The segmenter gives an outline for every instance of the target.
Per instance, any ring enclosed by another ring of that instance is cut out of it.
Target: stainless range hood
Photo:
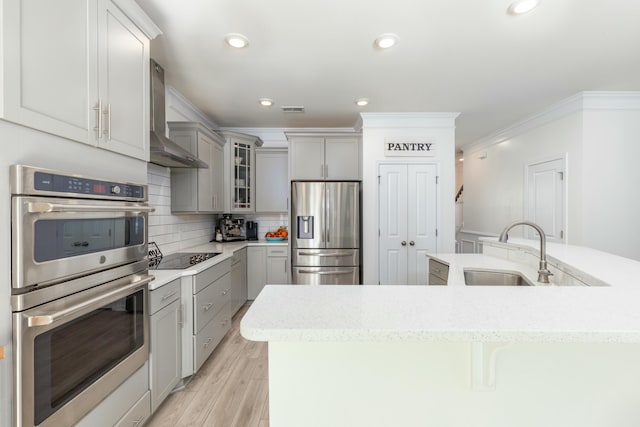
[[[208,168],[209,166],[204,162],[198,159],[192,154],[165,136],[165,95],[164,70],[155,60],[151,59],[151,115],[150,154],[150,162],[158,165],[176,168]]]

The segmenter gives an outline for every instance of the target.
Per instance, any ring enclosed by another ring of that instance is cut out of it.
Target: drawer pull
[[[210,303],[203,306],[203,311],[205,312],[209,310],[213,305],[213,303]]]
[[[223,290],[222,295],[223,296],[225,296],[228,292],[230,290],[226,289],[228,290]]]
[[[212,341],[212,338],[208,338],[206,342],[204,343],[203,344],[203,348],[206,349]]]
[[[177,294],[177,291],[174,291],[169,293],[165,295],[164,294],[161,298],[161,301],[164,301],[172,297]]]

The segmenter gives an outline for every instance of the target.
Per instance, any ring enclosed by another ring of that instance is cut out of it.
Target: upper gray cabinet
[[[170,138],[177,144],[199,159],[208,164],[210,168],[172,168],[171,173],[171,212],[192,213],[221,213],[224,209],[224,139],[201,124],[196,122],[169,122]]]
[[[255,212],[256,195],[255,178],[255,148],[262,146],[262,140],[255,136],[229,131],[224,131],[220,133],[226,138],[225,151],[225,212],[234,213],[240,213]]]
[[[4,0],[2,4],[2,44],[0,48],[2,52],[4,73],[0,73],[2,96],[0,107],[0,118],[76,141],[144,160],[149,159],[149,41],[161,32],[134,2],[115,0]]]
[[[288,210],[288,149],[261,148],[256,150],[256,213],[286,213]]]
[[[287,133],[289,144],[289,174],[291,180],[361,180],[361,175],[361,134],[337,134]]]

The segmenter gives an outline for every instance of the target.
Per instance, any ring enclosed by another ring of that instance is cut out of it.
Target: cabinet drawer
[[[197,294],[193,296],[194,329],[194,333],[198,332],[220,311],[222,307],[230,301],[231,274],[227,273]]]
[[[436,261],[432,259],[429,259],[429,273],[436,276],[440,278],[446,283],[447,279],[448,281],[449,266],[443,263]]]
[[[231,322],[231,304],[228,302],[200,332],[194,336],[194,347],[193,351],[194,355],[194,371],[199,370],[203,364],[223,338],[230,328]]]
[[[230,271],[231,264],[231,260],[227,259],[211,267],[206,270],[199,273],[194,277],[193,288],[193,293],[196,294],[202,290],[216,280],[224,275]]]
[[[150,393],[148,390],[141,399],[115,424],[115,427],[131,427],[142,426],[146,420],[150,415],[151,411],[150,406]]]
[[[150,314],[153,314],[177,299],[180,299],[181,279],[178,278],[161,287],[149,292],[150,296]]]
[[[447,281],[433,274],[429,274],[429,280],[428,284],[431,285],[446,285],[448,284]]]
[[[279,246],[275,247],[267,247],[267,256],[270,257],[285,257],[287,256],[288,248],[287,246]]]

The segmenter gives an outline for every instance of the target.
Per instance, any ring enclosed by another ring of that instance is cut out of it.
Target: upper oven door
[[[12,288],[18,288],[55,283],[90,273],[143,259],[147,252],[147,230],[148,212],[154,210],[144,203],[15,196],[12,199]]]

